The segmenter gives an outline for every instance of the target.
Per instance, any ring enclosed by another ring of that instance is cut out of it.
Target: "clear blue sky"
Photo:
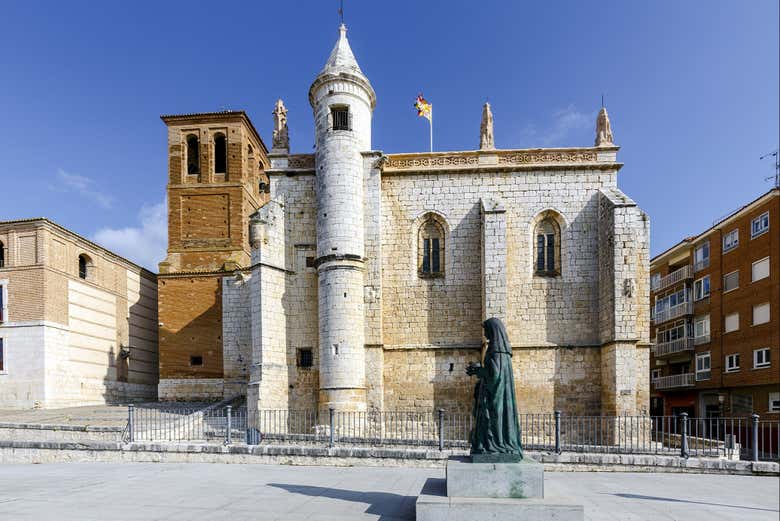
[[[413,97],[421,90],[434,105],[436,150],[476,149],[482,103],[488,97],[494,109],[497,147],[591,146],[595,116],[604,92],[624,167],[619,176],[620,187],[640,204],[652,219],[652,253],[659,253],[685,236],[703,231],[716,219],[769,189],[772,164],[758,158],[779,146],[778,0],[722,1],[458,1],[395,0],[386,2],[345,0],[345,16],[353,51],[377,92],[373,147],[388,152],[425,151],[428,128],[412,111]],[[166,131],[159,114],[245,109],[268,144],[273,103],[280,96],[288,106],[292,148],[298,152],[312,152],[313,125],[306,92],[337,39],[337,0],[266,2],[205,2],[193,1],[5,2],[0,17],[0,220],[46,216],[155,270],[165,246]]]

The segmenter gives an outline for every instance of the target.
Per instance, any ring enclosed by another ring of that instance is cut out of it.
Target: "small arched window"
[[[196,175],[200,173],[199,146],[199,140],[197,136],[193,135],[188,135],[186,139],[187,147],[187,173],[190,175]]]
[[[78,274],[80,279],[87,280],[92,277],[93,264],[91,259],[85,254],[80,254],[78,260],[78,267],[79,269]]]
[[[423,222],[419,229],[418,238],[418,272],[421,277],[440,277],[444,275],[444,248],[445,236],[443,227],[434,216],[428,216]]]
[[[4,268],[4,260],[5,250],[4,245],[2,241],[0,241],[0,268]]]
[[[536,226],[534,232],[534,238],[535,242],[534,249],[534,267],[536,275],[545,276],[558,276],[561,272],[561,240],[560,227],[554,218],[550,216],[545,216]]]
[[[247,170],[250,177],[254,175],[256,170],[255,165],[254,149],[251,144],[247,144],[247,156],[248,168]]]
[[[219,133],[214,136],[214,151],[215,157],[214,168],[214,172],[218,174],[225,174],[227,171],[227,144],[226,135]]]

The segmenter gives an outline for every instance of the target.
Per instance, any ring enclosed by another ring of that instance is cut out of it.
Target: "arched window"
[[[247,160],[248,164],[247,173],[252,180],[255,173],[256,167],[255,163],[254,150],[251,144],[247,144]]]
[[[217,133],[214,138],[214,151],[215,157],[214,168],[214,172],[218,174],[224,174],[227,170],[227,142],[225,134]]]
[[[188,135],[186,140],[187,146],[187,173],[190,175],[196,175],[200,173],[199,146],[199,141],[197,136],[193,135]]]
[[[79,278],[86,280],[90,279],[92,276],[93,265],[92,261],[88,255],[84,254],[80,254],[78,260],[79,273]]]
[[[556,221],[552,216],[548,215],[536,224],[534,231],[534,270],[536,275],[543,276],[557,276],[561,274],[561,240],[560,227]]]
[[[421,277],[440,277],[444,275],[444,255],[445,237],[443,225],[432,215],[429,215],[425,219],[419,229],[418,238],[418,272]]]
[[[4,258],[5,250],[4,245],[2,241],[0,241],[0,268],[3,268],[4,266]]]

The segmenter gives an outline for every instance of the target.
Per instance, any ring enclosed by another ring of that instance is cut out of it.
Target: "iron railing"
[[[653,353],[655,357],[661,357],[681,353],[687,351],[693,351],[695,348],[694,343],[694,339],[691,335],[686,337],[666,342],[658,343],[653,346]]]
[[[657,283],[651,286],[651,290],[656,292],[689,279],[693,278],[693,273],[692,266],[689,264],[659,279]]]
[[[205,407],[165,406],[129,406],[125,441],[171,441],[237,443],[257,444],[269,441],[319,445],[362,445],[408,447],[469,448],[473,419],[471,413],[440,410],[424,411],[368,411],[260,410],[249,416],[245,405],[233,406],[222,403]],[[726,418],[690,418],[685,414],[674,416],[569,416],[556,412],[552,414],[521,414],[518,419],[524,449],[541,451],[640,454],[654,454],[760,460],[777,460],[780,443],[780,420],[761,420],[759,416]]]
[[[653,379],[653,384],[656,390],[677,388],[690,387],[695,386],[695,378],[693,373],[683,373],[681,374],[664,376]]]
[[[194,441],[207,442],[223,440],[228,441],[244,439],[246,428],[246,406],[236,407],[220,403],[207,406],[179,406],[167,404],[135,406],[128,406],[128,428],[125,437],[126,441]]]
[[[686,301],[669,308],[656,312],[652,318],[653,323],[656,325],[684,316],[693,314],[693,302],[689,301]]]

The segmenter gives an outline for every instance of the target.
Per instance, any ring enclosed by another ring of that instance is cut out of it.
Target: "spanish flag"
[[[419,94],[414,105],[417,110],[419,117],[424,117],[431,121],[432,121],[432,105],[420,94]]]

